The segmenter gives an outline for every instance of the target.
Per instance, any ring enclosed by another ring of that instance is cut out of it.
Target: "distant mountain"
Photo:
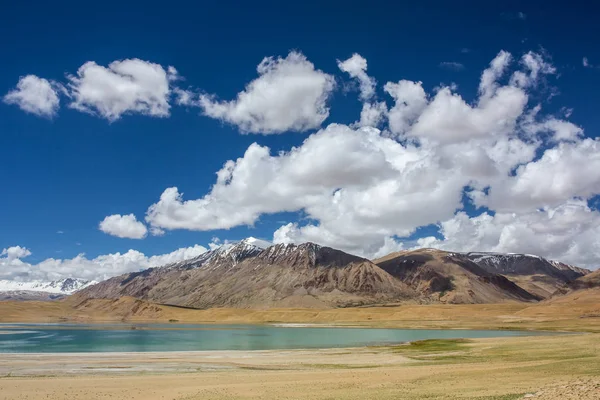
[[[77,294],[77,298],[117,298],[123,296],[130,296],[158,303],[198,308],[223,307],[321,307],[359,305],[404,300],[415,297],[415,293],[402,282],[394,278],[368,260],[330,248],[308,243],[298,245],[280,244],[262,248],[265,244],[250,238],[233,245],[227,245],[190,260],[136,273],[119,276],[90,287]]]
[[[560,305],[567,304],[571,307],[579,309],[586,306],[592,306],[592,312],[588,315],[597,317],[600,316],[600,269],[599,269],[568,283],[563,287],[555,292],[551,297],[544,301],[545,304],[552,305]]]
[[[590,273],[575,280],[568,283],[567,286],[568,290],[580,290],[585,289],[600,288],[600,269]]]
[[[114,277],[80,291],[73,296],[77,302],[92,298],[116,299],[126,296],[161,304],[197,308],[224,307],[338,307],[399,302],[489,303],[505,301],[536,301],[546,298],[570,282],[588,273],[586,270],[534,256],[517,254],[475,253],[458,253],[429,249],[397,252],[373,261],[314,243],[273,245],[255,238],[248,238],[236,243],[229,243],[188,260]]]
[[[0,291],[16,291],[20,290],[52,293],[59,294],[71,294],[86,287],[97,283],[98,282],[72,278],[68,278],[49,282],[39,281],[22,282],[5,280],[0,280]]]
[[[53,293],[38,291],[17,290],[13,291],[0,291],[0,301],[48,301],[59,300],[64,298],[68,295],[63,294]]]
[[[74,293],[98,282],[72,278],[65,279],[48,282],[40,281],[18,282],[19,281],[0,280],[0,300],[55,300]]]
[[[510,253],[506,254],[498,253],[470,252],[472,253],[457,253],[456,255],[460,257],[465,257],[475,263],[489,272],[501,274],[507,277],[528,291],[544,298],[548,298],[555,292],[564,288],[567,283],[589,274],[591,271],[556,261],[548,260],[538,256],[526,254],[516,254]]]
[[[516,284],[501,274],[490,272],[460,253],[454,253],[433,249],[419,249],[421,250],[403,251],[393,253],[372,262],[376,264],[391,275],[401,280],[429,301],[439,301],[449,303],[491,303],[509,300],[526,301],[535,301],[542,298],[529,292]]]
[[[545,259],[535,255],[511,253],[499,253],[471,252],[469,253],[462,253],[472,261],[483,267],[491,272],[513,275],[526,275],[543,274],[551,276],[567,281],[576,279],[591,272],[590,270],[585,269],[559,262]]]
[[[247,258],[255,256],[272,244],[251,237],[236,243],[228,243],[191,259],[177,262],[160,267],[147,269],[142,271],[122,275],[111,278],[88,288],[80,295],[95,298],[117,298],[121,296],[129,296],[142,299],[152,299],[156,301],[169,302],[171,295],[171,286],[176,287],[189,280],[188,285],[194,282],[194,277],[202,275],[204,271],[221,270],[233,267]],[[202,273],[195,273],[191,270],[202,268]]]

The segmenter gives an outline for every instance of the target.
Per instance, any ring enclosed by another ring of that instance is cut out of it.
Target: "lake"
[[[136,352],[161,351],[240,350],[301,349],[353,347],[384,345],[427,339],[482,338],[531,335],[533,332],[497,330],[441,330],[368,328],[259,325],[210,325],[188,324],[96,324],[92,325],[72,324],[0,324],[0,353],[28,352],[33,353],[90,352]]]

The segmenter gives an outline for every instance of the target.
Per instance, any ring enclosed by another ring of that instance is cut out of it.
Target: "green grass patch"
[[[467,344],[471,343],[471,341],[466,339],[431,339],[427,340],[414,341],[406,345],[394,346],[393,350],[401,352],[433,353],[460,351],[467,350],[468,348]]]

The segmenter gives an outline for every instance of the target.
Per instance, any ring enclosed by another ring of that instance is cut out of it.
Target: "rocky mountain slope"
[[[370,261],[338,250],[309,243],[299,245],[285,244],[274,245],[264,249],[258,246],[256,242],[245,240],[237,244],[222,247],[187,261],[112,278],[76,294],[80,298],[114,298],[129,296],[162,304],[199,308],[220,307],[323,307],[371,304],[404,300],[415,297],[415,293],[407,285],[391,276]]]
[[[600,310],[600,270],[596,270],[575,280],[569,282],[563,287],[556,291],[551,298],[550,301],[555,302],[563,298],[567,299],[572,298],[577,298],[595,296],[598,302],[599,312]]]
[[[226,244],[191,259],[182,261],[156,268],[152,268],[137,272],[117,276],[90,287],[83,292],[81,296],[96,298],[117,298],[121,296],[129,296],[137,298],[153,298],[154,294],[149,294],[157,286],[161,286],[164,293],[171,285],[176,288],[195,275],[202,275],[202,273],[197,273],[193,271],[202,268],[203,272],[230,268],[247,258],[255,256],[264,250],[270,243],[257,240],[253,238],[248,238],[234,244]],[[162,293],[160,297],[168,300],[168,294]]]
[[[568,287],[574,290],[596,288],[600,288],[600,270],[597,270],[568,283]]]
[[[0,280],[0,300],[54,300],[59,299],[92,285],[98,282],[72,278],[65,279],[48,282],[40,281],[20,282],[16,281]]]
[[[454,253],[431,249],[398,252],[373,261],[311,243],[297,245],[273,244],[249,237],[238,243],[229,243],[191,259],[160,267],[114,277],[80,291],[73,297],[79,301],[90,299],[116,299],[127,296],[160,304],[197,308],[226,307],[306,307],[317,308],[401,302],[490,303],[506,301],[537,301],[545,298],[589,271],[530,255],[483,253]]]
[[[491,303],[509,300],[526,301],[536,301],[542,298],[527,291],[502,275],[488,271],[466,257],[458,253],[453,253],[432,249],[421,249],[417,250],[396,252],[374,261],[379,267],[407,284],[425,298],[431,301],[441,301],[447,303]]]
[[[555,291],[564,289],[568,283],[586,275],[592,271],[555,261],[545,259],[539,256],[524,254],[505,254],[493,253],[473,252],[471,253],[456,253],[456,256],[464,257],[472,261],[489,272],[493,273],[502,274],[528,291],[543,298],[549,298]]]

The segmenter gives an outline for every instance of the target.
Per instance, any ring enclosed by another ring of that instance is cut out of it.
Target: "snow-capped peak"
[[[66,279],[51,281],[52,282],[36,281],[23,282],[6,280],[0,280],[0,291],[31,291],[52,293],[59,294],[71,294],[86,287],[97,283],[98,282],[74,278],[66,278]]]
[[[174,268],[181,268],[190,269],[199,268],[208,265],[219,265],[219,260],[228,259],[235,265],[246,258],[256,255],[266,248],[273,246],[271,242],[251,237],[235,242],[226,242],[217,247],[213,247],[213,249],[191,259],[184,260],[174,263],[165,265],[161,267],[169,269]]]
[[[249,237],[239,242],[242,243],[254,246],[263,249],[273,246],[273,243],[263,240],[252,237]]]

